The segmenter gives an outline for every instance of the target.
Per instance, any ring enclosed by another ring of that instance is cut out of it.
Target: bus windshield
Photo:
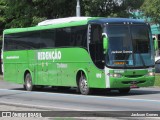
[[[154,65],[154,50],[152,46],[152,42],[150,38],[151,36],[148,26],[142,25],[108,25],[107,28],[107,34],[109,38],[109,47],[108,52],[106,55],[106,65],[112,67],[128,67],[126,68],[133,67],[149,67]]]

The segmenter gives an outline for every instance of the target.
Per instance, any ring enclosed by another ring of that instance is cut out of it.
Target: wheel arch
[[[87,71],[84,69],[79,69],[78,71],[77,69],[76,79],[76,83],[78,87],[80,76],[81,78],[81,74],[84,74],[87,80],[88,84],[89,87],[89,77]]]
[[[23,82],[25,82],[25,75],[26,77],[27,73],[30,73],[32,77],[32,81],[33,81],[33,77],[32,72],[28,69],[26,69],[24,73]]]

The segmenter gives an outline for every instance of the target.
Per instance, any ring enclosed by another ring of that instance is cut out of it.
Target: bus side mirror
[[[104,54],[107,53],[108,49],[108,37],[106,33],[102,33],[103,41],[103,46]]]
[[[154,48],[156,52],[158,49],[158,40],[156,39],[154,39]]]

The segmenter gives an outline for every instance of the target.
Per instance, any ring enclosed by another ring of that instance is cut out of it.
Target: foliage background
[[[77,1],[75,0],[25,0],[0,0],[0,25],[1,29],[3,28],[24,27],[33,26],[37,24],[37,23],[46,19],[51,19],[64,17],[75,16],[76,12],[76,7]],[[135,9],[139,9],[142,4],[143,4],[144,0],[80,0],[81,6],[81,15],[84,16],[93,16],[114,17],[127,17],[131,16],[130,11]]]

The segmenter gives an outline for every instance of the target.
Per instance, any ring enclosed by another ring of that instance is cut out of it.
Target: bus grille
[[[137,84],[144,83],[146,81],[144,80],[140,81],[125,81],[121,82],[124,84]]]
[[[125,77],[131,78],[140,77],[145,76],[143,75],[125,75]]]

